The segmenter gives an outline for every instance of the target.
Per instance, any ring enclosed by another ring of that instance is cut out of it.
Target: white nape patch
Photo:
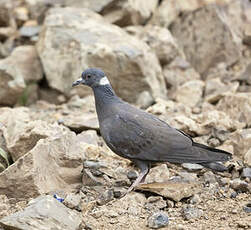
[[[110,84],[110,83],[107,77],[105,75],[104,77],[100,79],[99,84],[100,85],[106,85]]]

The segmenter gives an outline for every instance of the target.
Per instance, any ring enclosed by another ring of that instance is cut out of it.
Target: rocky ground
[[[247,0],[134,0],[98,0],[54,0],[2,0],[0,6],[0,229],[32,230],[37,229],[66,229],[70,230],[123,229],[247,229],[251,228],[251,39],[251,2]],[[126,190],[139,174],[134,165],[111,152],[101,138],[92,93],[85,87],[70,88],[72,83],[86,67],[98,67],[104,70],[118,95],[127,101],[155,115],[188,134],[198,142],[233,152],[233,160],[227,162],[228,172],[216,173],[195,164],[176,165],[167,163],[154,165],[146,179],[147,183],[139,186],[135,191],[123,196]]]

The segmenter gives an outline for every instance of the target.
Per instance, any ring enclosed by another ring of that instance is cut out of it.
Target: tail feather
[[[199,163],[202,165],[207,168],[211,169],[215,171],[222,172],[227,171],[228,169],[227,167],[217,162],[211,162],[209,163]]]
[[[223,150],[218,149],[214,148],[201,144],[194,142],[193,144],[194,150],[200,152],[202,156],[203,155],[207,157],[204,158],[208,158],[203,162],[200,163],[202,163],[219,162],[217,161],[223,162],[227,161],[231,159],[232,159],[232,154]]]

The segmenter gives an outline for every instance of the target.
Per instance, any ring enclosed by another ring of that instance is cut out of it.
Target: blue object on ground
[[[54,194],[53,197],[58,200],[58,201],[62,203],[64,200],[65,199],[58,196],[56,195],[58,194]]]

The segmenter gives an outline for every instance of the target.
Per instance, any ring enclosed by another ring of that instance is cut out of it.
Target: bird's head
[[[76,86],[81,84],[86,85],[92,88],[94,88],[101,85],[105,85],[110,84],[109,81],[105,75],[105,74],[102,70],[95,68],[88,68],[81,74],[81,78],[80,78],[74,82],[73,82],[72,86]]]

